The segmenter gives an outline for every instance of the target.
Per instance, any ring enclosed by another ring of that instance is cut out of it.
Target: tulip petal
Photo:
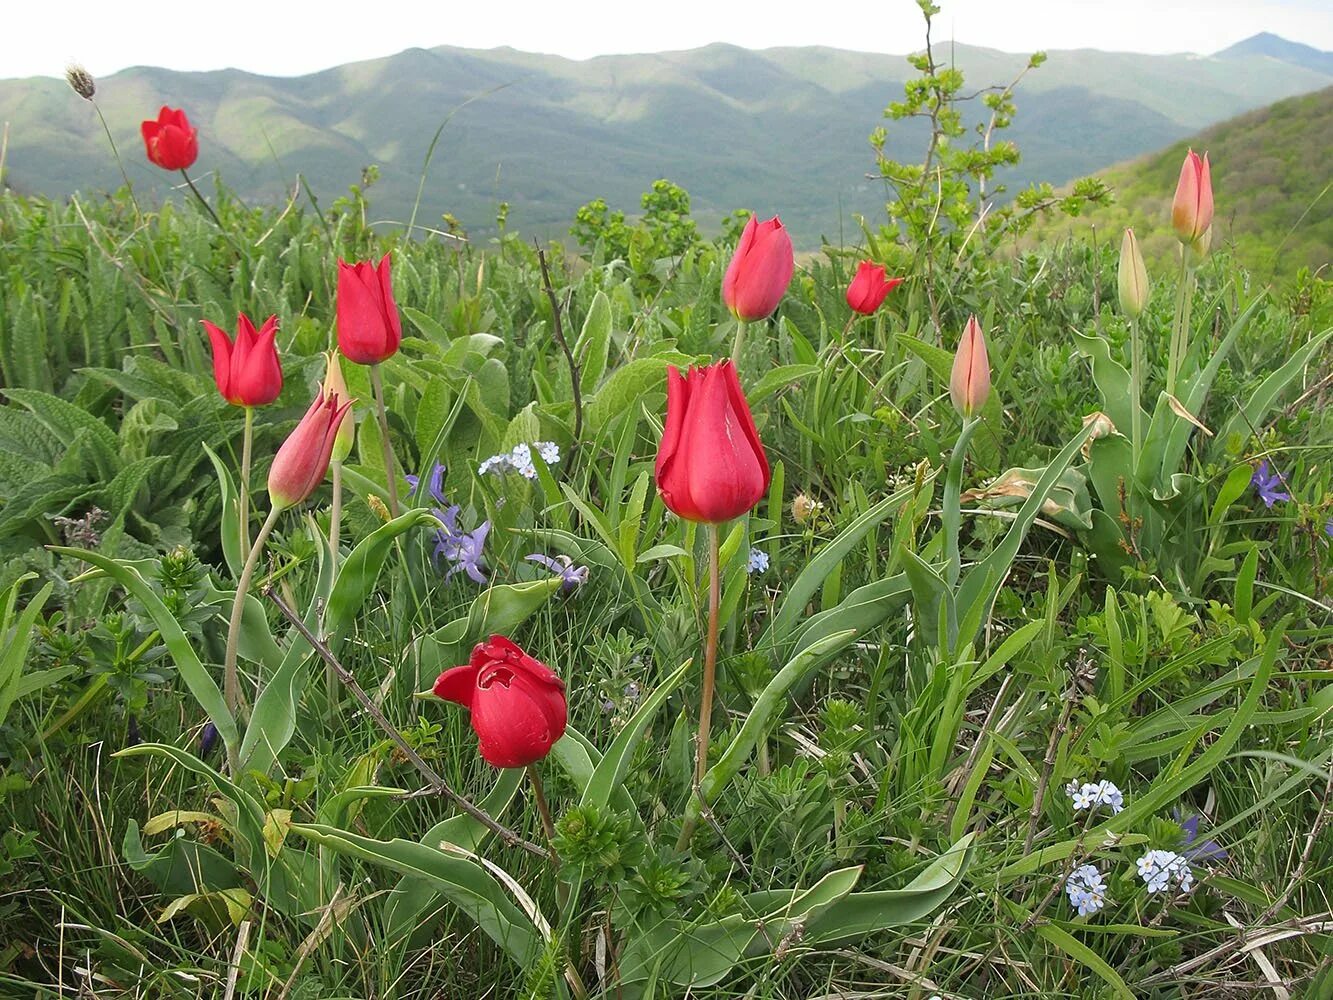
[[[762,465],[732,404],[723,365],[707,369],[703,383],[686,416],[685,440],[689,457],[685,470],[689,496],[693,505],[705,521],[719,523],[733,518],[750,509],[762,494],[767,462]]]
[[[232,399],[229,391],[231,366],[232,342],[227,333],[208,320],[201,320],[210,340],[213,354],[213,370],[215,383],[221,395],[231,403]]]
[[[435,696],[470,709],[476,688],[477,669],[471,665],[463,665],[448,669],[440,674],[433,687]]]

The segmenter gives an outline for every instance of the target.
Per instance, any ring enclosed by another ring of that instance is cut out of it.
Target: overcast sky
[[[295,76],[347,62],[389,55],[413,46],[511,47],[583,59],[600,54],[685,49],[721,40],[751,48],[815,44],[867,51],[905,53],[921,46],[921,16],[913,0],[823,0],[819,3],[740,0],[639,0],[430,0],[382,0],[345,5],[296,3],[283,0],[175,0],[10,0],[0,18],[0,77],[62,74],[67,63],[79,61],[97,76],[135,65],[155,65],[184,71],[234,67],[268,75]],[[1263,30],[1333,51],[1333,0],[939,0],[936,36],[1011,51],[1085,47],[1146,52],[1213,52]]]

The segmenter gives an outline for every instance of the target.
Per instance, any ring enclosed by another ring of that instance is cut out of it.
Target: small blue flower
[[[1264,502],[1267,508],[1272,508],[1276,502],[1291,500],[1291,496],[1283,487],[1287,485],[1283,475],[1275,470],[1270,474],[1268,461],[1263,459],[1255,469],[1251,479],[1251,483],[1260,499]]]
[[[520,443],[509,451],[496,454],[484,460],[479,467],[479,475],[489,474],[502,475],[512,472],[516,472],[528,480],[536,480],[537,472],[533,457],[533,447],[547,466],[553,466],[559,463],[561,457],[558,445],[553,442],[538,442],[534,444]]]
[[[1209,839],[1196,845],[1195,842],[1198,838],[1199,814],[1193,814],[1181,822],[1179,810],[1175,810],[1175,814],[1183,832],[1182,841],[1182,854],[1188,861],[1222,861],[1227,859],[1227,853],[1216,841]]]
[[[535,562],[549,570],[561,579],[561,592],[567,595],[575,591],[588,579],[590,569],[586,566],[575,566],[568,555],[561,554],[553,558],[540,553],[526,555],[525,560]]]
[[[471,532],[465,532],[458,526],[459,506],[453,505],[445,509],[434,512],[444,526],[436,532],[436,545],[432,556],[437,565],[441,557],[454,564],[445,574],[446,582],[459,572],[463,572],[476,583],[483,585],[488,581],[481,565],[484,544],[491,526],[489,521],[484,521]]]
[[[206,759],[218,741],[219,733],[215,725],[210,721],[204,725],[199,738],[199,758]]]
[[[446,470],[446,466],[440,463],[436,463],[429,478],[428,487],[429,494],[437,504],[445,505],[446,501],[443,491],[443,480]],[[412,474],[403,476],[409,484],[409,496],[415,495],[420,484],[420,476]]]
[[[1154,894],[1165,891],[1174,880],[1182,892],[1190,892],[1193,882],[1193,872],[1186,857],[1174,851],[1155,849],[1149,851],[1139,859],[1136,864],[1138,873],[1143,880],[1148,893]]]
[[[1333,538],[1333,519],[1329,519],[1325,524],[1324,529],[1325,534],[1332,538]]]
[[[1109,807],[1113,814],[1117,814],[1124,809],[1124,795],[1114,783],[1104,779],[1096,783],[1084,783],[1080,785],[1072,781],[1066,787],[1066,793],[1070,798],[1075,811],[1087,810],[1090,812],[1103,805]]]
[[[770,562],[768,554],[755,546],[749,549],[747,564],[747,572],[751,574],[757,574],[765,572],[768,570]]]
[[[1070,903],[1077,911],[1080,916],[1086,916],[1096,912],[1103,908],[1106,902],[1106,884],[1103,876],[1095,865],[1084,864],[1071,873],[1065,884],[1065,890],[1069,897]]]

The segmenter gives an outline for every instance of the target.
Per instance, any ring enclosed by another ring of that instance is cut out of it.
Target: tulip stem
[[[385,468],[390,515],[394,518],[399,517],[399,508],[394,454],[390,439],[379,363],[370,365],[370,378],[376,405]]]
[[[240,552],[248,552],[250,547],[249,524],[249,493],[252,456],[253,428],[253,407],[245,406],[244,427],[239,489],[239,512]]]
[[[1177,383],[1188,347],[1188,330],[1192,309],[1194,272],[1190,264],[1191,247],[1183,244],[1182,248],[1180,280],[1177,291],[1177,300],[1170,345],[1167,380],[1167,392],[1174,397],[1177,393]]]
[[[738,318],[737,323],[737,328],[731,356],[734,364],[739,368],[742,353],[748,325],[747,321]]]
[[[527,765],[526,770],[533,794],[534,803],[540,816],[543,829],[549,845],[550,857],[552,864],[558,867],[560,863],[554,844],[555,838],[555,829],[552,814],[544,794],[543,784],[534,765]]]
[[[183,167],[180,171],[186,183],[196,198],[224,235],[228,235],[225,227],[213,208],[209,204],[198,189]]]
[[[695,763],[694,788],[702,800],[702,784],[707,772],[712,708],[714,697],[720,601],[720,532],[718,524],[710,523],[707,527],[709,547],[709,601],[708,624]],[[677,849],[684,850],[693,832],[694,824],[687,820],[682,829]]]
[[[237,666],[239,637],[245,601],[256,566],[265,543],[281,511],[277,506],[270,511],[251,548],[237,585],[232,607],[224,660],[224,696],[227,708],[235,715],[239,708],[241,699]],[[234,777],[237,762],[233,759],[230,763]]]
[[[946,580],[951,588],[957,583],[961,570],[961,560],[959,546],[960,520],[960,498],[964,464],[970,439],[980,421],[974,417],[966,417],[951,456],[944,490],[942,510],[942,529],[944,533],[946,552]]]
[[[332,486],[332,498],[328,544],[331,564],[331,579],[336,583],[338,571],[342,508],[342,462],[333,462],[331,466]],[[341,686],[336,672],[331,665],[326,664],[325,672],[327,697],[330,714],[335,712],[340,698]]]
[[[1131,484],[1139,475],[1139,463],[1142,447],[1142,410],[1141,401],[1143,390],[1142,355],[1141,335],[1138,316],[1130,318],[1131,377],[1130,394],[1132,431],[1131,438],[1132,451],[1131,472]]]

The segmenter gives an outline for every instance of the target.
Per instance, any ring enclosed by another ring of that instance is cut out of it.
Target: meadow
[[[797,266],[779,221],[738,212],[704,239],[682,188],[659,181],[632,217],[586,205],[566,242],[539,243],[503,225],[495,239],[371,226],[373,186],[333,202],[252,206],[187,176],[164,204],[140,202],[132,189],[56,201],[0,191],[0,993],[17,997],[511,997],[720,998],[1325,996],[1333,993],[1331,552],[1333,484],[1328,465],[1333,293],[1308,270],[1265,284],[1209,235],[1211,180],[1189,157],[1144,240],[1175,242],[1172,263],[1143,265],[1136,240],[1069,239],[1013,254],[1002,249],[1042,211],[1085,212],[1110,198],[1098,183],[1023,194],[992,211],[982,192],[1009,149],[966,143],[947,115],[963,84],[926,55],[898,113],[934,130],[922,163],[880,162],[895,191],[882,220]],[[206,165],[208,136],[163,116],[134,150],[175,175]],[[1009,91],[988,107],[1003,129]]]

